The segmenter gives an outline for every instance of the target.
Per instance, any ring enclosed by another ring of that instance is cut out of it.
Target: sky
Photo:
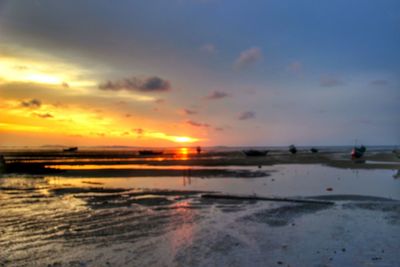
[[[10,1],[0,0],[0,146],[74,145],[169,146],[191,145],[212,146],[274,146],[294,144],[303,145],[352,145],[356,141],[368,145],[400,145],[400,1],[396,0],[319,0],[161,0],[131,1],[89,0],[79,1],[55,0]]]

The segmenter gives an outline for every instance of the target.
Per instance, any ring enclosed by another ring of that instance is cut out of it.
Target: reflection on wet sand
[[[184,246],[188,246],[192,245],[193,241],[195,224],[195,211],[191,208],[191,204],[190,200],[185,200],[178,202],[171,205],[171,208],[175,209],[176,213],[179,213],[179,215],[182,219],[182,223],[178,227],[171,235],[170,241],[170,245],[173,255],[177,255],[181,251]]]
[[[373,154],[365,163],[356,164],[338,154],[329,155],[322,152],[317,155],[299,152],[289,157],[272,152],[265,158],[248,158],[230,151],[227,155],[202,153],[197,155],[183,149],[180,154],[167,154],[157,158],[140,158],[128,153],[121,156],[106,154],[84,155],[84,150],[67,159],[47,157],[39,153],[29,160],[45,160],[20,166],[35,166],[40,163],[52,169],[60,168],[57,173],[32,175],[7,173],[0,178],[0,266],[233,266],[275,266],[277,262],[292,266],[363,266],[378,262],[385,266],[396,266],[400,264],[397,253],[400,248],[400,216],[399,212],[400,188],[397,161],[386,155],[384,161],[374,162],[378,156]],[[312,203],[262,202],[256,198],[228,199],[206,199],[201,196],[217,193],[226,194],[282,198],[299,198],[333,202],[334,205],[317,205]],[[335,165],[341,168],[328,167]]]
[[[399,261],[396,253],[400,247],[400,225],[399,202],[391,199],[341,195],[332,195],[326,199],[334,200],[335,205],[324,205],[218,199],[202,199],[200,191],[162,190],[146,190],[123,188],[108,188],[92,186],[57,185],[44,178],[12,178],[1,180],[0,239],[1,253],[0,266],[145,266],[201,266],[210,265],[223,266],[239,264],[246,266],[272,265],[283,260],[292,266],[302,262],[306,265],[319,265],[324,258],[334,257],[339,262],[348,263],[355,259],[366,263],[377,257],[387,266],[397,266]],[[336,254],[336,250],[347,249],[346,254]],[[296,256],[301,250],[304,257],[300,260]],[[359,235],[363,236],[362,240],[371,240],[360,244]],[[306,242],[312,233],[314,242]]]

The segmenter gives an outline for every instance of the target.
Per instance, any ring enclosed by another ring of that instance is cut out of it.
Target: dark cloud
[[[213,92],[207,96],[206,95],[206,99],[210,100],[214,100],[223,98],[231,96],[229,94],[221,91],[215,91]]]
[[[128,113],[124,115],[126,116],[125,117],[129,118],[129,117],[133,116],[132,115]]]
[[[134,132],[138,135],[142,135],[144,133],[144,129],[140,128],[136,128],[132,130],[134,131],[132,132]]]
[[[246,120],[255,118],[255,112],[251,111],[248,111],[241,113],[238,118],[240,120]]]
[[[217,131],[224,131],[224,128],[222,127],[215,127],[214,130]]]
[[[51,114],[49,113],[33,113],[35,116],[46,119],[51,118],[55,117]]]
[[[339,86],[344,84],[344,82],[339,79],[338,78],[326,75],[325,75],[321,77],[320,82],[320,86],[325,87],[332,87]]]
[[[115,81],[108,81],[99,85],[99,89],[106,90],[111,90],[115,91],[124,90],[130,91],[149,92],[163,92],[171,90],[170,82],[161,78],[156,76],[151,76],[153,77],[141,78],[137,77],[133,77]]]
[[[39,108],[41,105],[41,101],[37,99],[32,99],[30,100],[22,101],[21,104],[21,106],[31,108]]]
[[[236,69],[240,69],[251,66],[252,65],[263,58],[262,52],[260,48],[256,47],[252,47],[248,49],[241,52],[239,56],[236,60],[234,66]]]
[[[380,86],[384,86],[388,85],[388,81],[387,80],[377,79],[379,80],[374,80],[369,83],[372,85]]]
[[[184,115],[192,115],[197,114],[197,111],[185,108],[182,110],[182,111]]]
[[[210,127],[210,125],[205,123],[202,123],[190,120],[187,120],[186,123],[192,126],[197,127],[202,127],[206,128]]]

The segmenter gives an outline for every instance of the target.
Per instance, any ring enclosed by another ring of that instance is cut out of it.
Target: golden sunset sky
[[[317,3],[310,1],[224,1],[160,1],[124,1],[117,4],[111,1],[0,1],[0,146],[79,145],[173,146],[178,145],[284,145],[293,143],[307,145],[329,145],[352,144],[355,138],[366,144],[396,144],[400,143],[399,96],[400,58],[399,4],[395,1],[323,1]]]

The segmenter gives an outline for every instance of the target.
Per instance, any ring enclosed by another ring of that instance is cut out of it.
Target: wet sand
[[[83,152],[77,155],[52,155],[43,153],[6,155],[7,163],[39,164],[56,171],[49,173],[6,173],[0,179],[0,266],[233,266],[400,266],[400,200],[399,159],[388,151],[367,153],[363,163],[355,163],[343,152],[289,155],[279,152],[260,158],[248,158],[239,153],[177,156],[170,155],[154,158],[142,158],[129,153],[121,158],[118,153],[89,155]],[[203,198],[202,195],[214,193],[246,196],[250,198],[234,199]],[[318,201],[299,203],[273,201],[274,197]],[[333,205],[322,205],[318,202],[329,202]]]
[[[117,188],[53,186],[41,178],[26,180],[3,182],[0,194],[1,199],[0,220],[0,266],[217,266],[399,266],[398,251],[400,247],[400,201],[379,197],[366,197],[358,195],[346,195],[314,196],[313,199],[334,201],[334,205],[327,205],[304,203],[289,203],[231,199],[205,199],[200,196],[206,192],[173,190],[141,190]]]

